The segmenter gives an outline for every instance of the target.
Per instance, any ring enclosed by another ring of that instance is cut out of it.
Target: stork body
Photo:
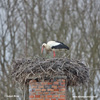
[[[46,43],[48,44],[44,43],[42,44],[42,48],[41,53],[42,53],[44,48],[48,51],[53,51],[53,57],[57,56],[55,55],[55,51],[61,49],[65,49],[69,50],[69,47],[64,44],[64,43],[57,41],[50,41],[48,42]]]

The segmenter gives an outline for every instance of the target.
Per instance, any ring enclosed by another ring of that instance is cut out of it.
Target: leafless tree
[[[64,53],[68,55],[69,55],[70,58],[79,59],[81,60],[90,67],[91,86],[89,83],[88,88],[84,87],[76,88],[70,87],[69,90],[71,93],[69,100],[74,100],[73,95],[85,95],[89,96],[92,95],[96,95],[98,96],[98,100],[100,99],[100,95],[99,97],[100,91],[97,89],[100,89],[100,85],[99,83],[100,79],[99,75],[100,71],[99,70],[95,70],[95,68],[100,68],[100,7],[99,9],[100,1],[98,0],[56,0],[58,1],[52,0],[13,0],[1,0],[0,3],[0,81],[0,88],[1,92],[0,95],[2,98],[2,100],[6,98],[1,95],[7,94],[8,95],[20,95],[20,98],[13,98],[12,100],[17,100],[17,99],[22,100],[22,91],[24,90],[19,90],[15,87],[19,85],[17,85],[17,82],[15,86],[15,82],[11,79],[10,74],[12,69],[11,66],[13,60],[18,58],[27,57],[32,57],[32,58],[37,55],[45,57],[46,54],[42,55],[41,55],[40,51],[41,47],[41,44],[50,40],[57,40],[61,41],[65,43],[70,47],[70,51]],[[58,54],[58,58],[59,57],[65,54],[62,52]],[[51,52],[48,57],[52,57]],[[11,98],[7,98],[5,99],[11,100],[12,99]]]

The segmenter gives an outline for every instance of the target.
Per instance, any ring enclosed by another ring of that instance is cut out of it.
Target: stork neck
[[[45,47],[46,50],[50,50],[51,49],[50,46],[46,44]]]

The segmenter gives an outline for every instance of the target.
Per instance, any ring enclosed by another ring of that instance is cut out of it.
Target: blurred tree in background
[[[67,100],[78,100],[78,98],[73,98],[73,96],[97,96],[97,98],[86,98],[86,100],[95,100],[100,99],[100,0],[1,0],[0,3],[0,100],[22,100],[23,98],[23,94],[21,86],[20,86],[13,81],[10,76],[11,70],[11,65],[14,59],[26,57],[42,56],[46,55],[41,55],[41,46],[43,42],[46,42],[50,40],[57,40],[63,42],[69,46],[70,47],[70,51],[66,52],[69,57],[74,59],[78,59],[85,63],[89,68],[90,66],[90,72],[91,84],[88,85],[88,87],[83,86],[79,88],[77,87],[70,87],[69,90],[69,99]],[[21,97],[17,98],[7,98],[6,95],[18,95]],[[63,56],[63,52],[57,56]],[[51,57],[53,56],[50,53]]]

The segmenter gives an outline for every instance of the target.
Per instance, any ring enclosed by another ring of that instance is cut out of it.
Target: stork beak
[[[41,53],[42,55],[43,52],[43,48],[42,46]]]

